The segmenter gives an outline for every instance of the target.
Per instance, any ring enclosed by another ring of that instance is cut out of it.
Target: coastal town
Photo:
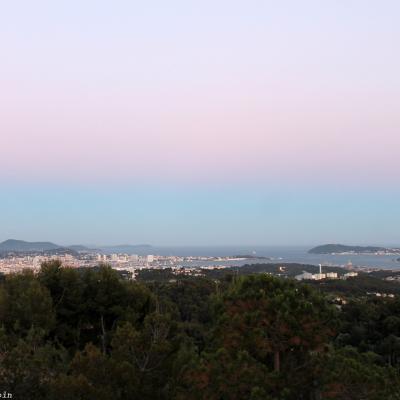
[[[123,254],[109,254],[85,252],[72,254],[48,254],[44,252],[40,254],[20,254],[16,253],[4,254],[0,257],[0,273],[5,275],[30,270],[35,273],[39,272],[42,264],[46,262],[58,260],[66,267],[73,268],[94,268],[100,265],[108,265],[115,270],[123,272],[131,279],[135,280],[140,270],[169,270],[173,275],[202,276],[207,271],[231,269],[235,266],[235,262],[245,262],[250,265],[256,261],[270,260],[264,257],[259,260],[250,256],[242,256],[210,257],[204,256],[174,256]],[[291,276],[299,281],[306,280],[343,279],[357,276],[359,269],[348,264],[341,274],[336,271],[323,271],[320,264],[318,273],[312,273],[307,271]],[[286,276],[286,267],[284,262],[275,275]]]
[[[171,268],[178,271],[185,271],[189,272],[198,268],[224,268],[231,265],[221,265],[221,263],[231,263],[236,261],[251,260],[246,256],[206,257],[208,256],[173,256],[126,254],[110,254],[86,252],[71,252],[67,254],[63,252],[52,254],[49,252],[40,252],[29,254],[13,252],[0,255],[0,273],[5,274],[20,272],[26,268],[35,272],[39,271],[42,263],[54,260],[59,260],[65,266],[72,268],[92,268],[104,264],[110,265],[114,269],[128,271],[134,275],[136,270],[149,268],[154,269],[160,269]]]

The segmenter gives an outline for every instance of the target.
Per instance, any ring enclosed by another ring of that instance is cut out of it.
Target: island
[[[368,254],[387,255],[400,254],[400,248],[390,248],[374,246],[353,246],[338,244],[327,244],[319,246],[313,248],[308,251],[309,254]]]

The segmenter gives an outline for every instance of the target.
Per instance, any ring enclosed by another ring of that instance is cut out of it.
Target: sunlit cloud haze
[[[73,241],[78,226],[82,241],[143,241],[173,244],[281,243],[317,242],[321,240],[367,242],[400,242],[397,236],[400,169],[400,55],[398,51],[400,3],[396,1],[204,1],[200,2],[170,1],[13,1],[0,5],[0,161],[2,188],[7,196],[0,196],[0,204],[8,206],[0,239],[13,235]],[[279,198],[288,212],[276,213],[271,197]],[[106,207],[101,213],[95,204],[112,204],[119,212],[114,214]],[[153,207],[142,206],[150,203],[136,194],[145,192]],[[43,208],[43,195],[31,193],[46,192],[47,206]],[[315,230],[304,235],[304,225]],[[209,195],[205,206],[201,193]],[[60,203],[60,189],[66,195]],[[22,205],[16,199],[29,199]],[[342,233],[345,226],[354,231]]]

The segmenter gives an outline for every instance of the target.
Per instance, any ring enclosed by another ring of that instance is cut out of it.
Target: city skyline
[[[308,245],[326,243],[400,245],[398,234],[400,191],[396,186],[400,178],[400,74],[400,57],[398,52],[400,3],[393,1],[378,2],[353,0],[345,2],[289,1],[277,2],[202,1],[200,5],[175,0],[167,4],[157,0],[151,3],[90,1],[21,1],[4,4],[0,16],[1,53],[0,132],[0,239],[49,240],[63,244],[79,243],[88,244],[148,243],[156,245]]]

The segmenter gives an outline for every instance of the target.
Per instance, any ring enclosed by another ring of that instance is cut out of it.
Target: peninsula
[[[400,248],[391,248],[372,246],[353,246],[338,244],[325,244],[313,248],[308,251],[309,254],[368,254],[387,255],[400,254]]]

